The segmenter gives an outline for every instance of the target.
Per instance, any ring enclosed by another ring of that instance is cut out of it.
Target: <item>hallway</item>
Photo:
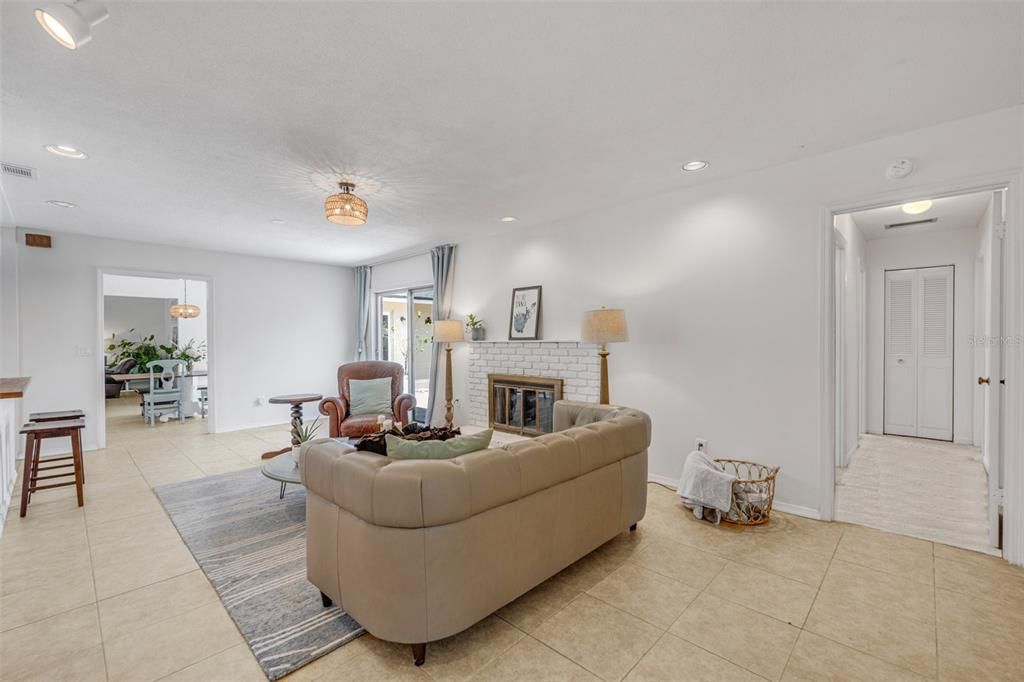
[[[995,552],[989,547],[987,521],[987,476],[981,460],[980,448],[924,439],[864,434],[848,468],[836,470],[835,519],[892,532],[990,553]]]

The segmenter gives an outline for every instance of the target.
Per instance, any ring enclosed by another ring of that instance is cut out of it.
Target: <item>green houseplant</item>
[[[466,322],[466,327],[470,332],[472,340],[476,341],[485,340],[485,330],[483,321],[477,318],[474,314],[471,313],[467,315]]]
[[[106,348],[107,352],[112,354],[107,368],[112,369],[127,359],[135,359],[136,365],[130,372],[135,373],[147,372],[146,363],[163,358],[161,351],[155,342],[155,336],[151,334],[136,340],[125,338],[118,339],[116,335],[112,335],[111,342]],[[135,329],[130,329],[127,333],[132,333]]]
[[[294,439],[298,440],[298,444],[293,444],[292,449],[292,457],[297,467],[301,459],[301,445],[313,439],[320,427],[320,419],[318,416],[314,421],[301,424],[292,422],[292,434]]]

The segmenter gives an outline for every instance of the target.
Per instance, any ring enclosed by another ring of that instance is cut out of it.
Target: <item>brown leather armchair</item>
[[[415,396],[405,393],[400,393],[404,371],[402,365],[394,362],[378,361],[361,361],[343,365],[338,368],[338,381],[339,397],[324,398],[319,405],[319,410],[322,415],[329,417],[329,437],[358,437],[378,431],[377,415],[350,415],[348,411],[349,407],[349,380],[364,380],[391,377],[392,408],[395,421],[409,423],[410,413],[416,406]]]

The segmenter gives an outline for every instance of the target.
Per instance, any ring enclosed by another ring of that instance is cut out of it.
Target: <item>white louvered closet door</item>
[[[918,299],[916,295],[917,285],[916,271],[911,270],[885,272],[885,353],[884,410],[884,432],[888,434],[910,436],[917,436],[917,347],[915,343]]]
[[[918,436],[951,441],[953,436],[953,266],[920,269],[918,273],[919,297],[920,335],[918,341]]]
[[[886,272],[885,322],[886,326],[885,363],[885,434],[952,440],[953,340],[953,266]]]

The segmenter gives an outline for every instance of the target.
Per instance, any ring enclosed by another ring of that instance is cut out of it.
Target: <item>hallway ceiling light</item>
[[[689,172],[700,171],[706,169],[709,165],[708,161],[699,160],[695,160],[686,163],[682,165],[682,170]]]
[[[66,201],[58,200],[46,200],[45,203],[55,206],[63,208],[73,208],[78,207],[74,203]]]
[[[177,303],[170,306],[169,313],[172,317],[179,318],[194,318],[199,316],[200,312],[200,308],[192,304],[188,304],[187,299],[187,280],[183,280],[184,290],[183,303]]]
[[[366,222],[368,215],[368,207],[365,201],[353,193],[355,187],[354,183],[342,180],[339,184],[340,192],[329,196],[325,201],[324,207],[326,219],[335,224],[354,226],[362,225]]]
[[[907,214],[911,215],[915,215],[923,213],[927,211],[932,207],[933,203],[931,200],[924,200],[920,201],[912,202],[901,205],[902,211]]]
[[[91,27],[107,19],[109,15],[105,7],[94,0],[78,0],[70,3],[54,3],[35,10],[35,17],[42,28],[57,42],[64,47],[73,50],[91,41]]]
[[[500,219],[500,221],[505,223],[509,223],[518,221],[518,218],[514,216],[505,216]]]
[[[51,153],[62,157],[74,159],[84,159],[88,158],[84,152],[72,146],[59,144],[60,145],[51,144],[44,147],[44,148]]]

